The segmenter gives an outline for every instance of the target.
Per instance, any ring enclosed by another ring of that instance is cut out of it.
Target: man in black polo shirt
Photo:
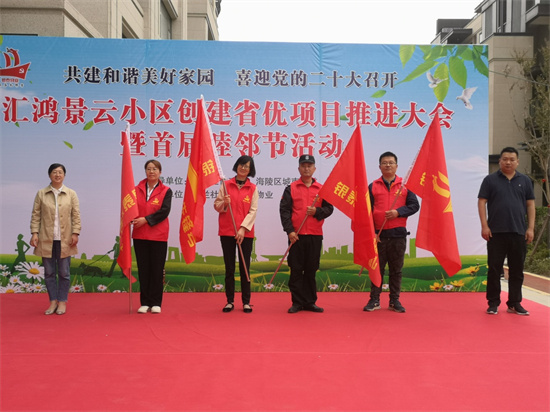
[[[488,302],[487,314],[497,314],[500,303],[500,275],[503,270],[503,265],[506,257],[509,269],[507,311],[521,315],[530,315],[521,305],[522,297],[523,272],[526,253],[526,244],[532,242],[534,235],[535,211],[535,199],[532,182],[527,176],[516,171],[519,164],[518,151],[512,147],[507,147],[501,150],[499,162],[500,170],[485,177],[481,185],[478,196],[478,210],[482,228],[482,236],[487,242],[487,258],[488,268],[486,297]],[[527,214],[527,226],[525,217]]]

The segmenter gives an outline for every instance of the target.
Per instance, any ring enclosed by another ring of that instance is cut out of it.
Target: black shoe
[[[389,305],[389,309],[394,311],[398,313],[405,313],[406,311],[405,309],[398,300],[393,300],[395,301],[391,301]]]
[[[304,310],[320,313],[324,312],[324,309],[314,304],[312,304],[304,307]]]
[[[293,305],[288,309],[288,313],[296,313],[302,310],[303,309],[302,307],[297,305]]]
[[[498,307],[496,306],[489,306],[486,312],[487,312],[487,314],[495,315],[498,314]]]
[[[244,313],[251,313],[252,311],[251,305],[247,304],[245,304],[244,303],[243,308]]]
[[[374,299],[371,298],[363,309],[363,311],[367,311],[369,312],[380,309],[380,304],[378,300]]]
[[[234,304],[232,303],[227,303],[225,307],[221,310],[226,313],[228,312],[231,312],[234,308]]]
[[[507,312],[511,313],[515,313],[519,315],[528,316],[529,314],[529,312],[520,305],[522,304],[517,303],[512,306],[508,306]]]

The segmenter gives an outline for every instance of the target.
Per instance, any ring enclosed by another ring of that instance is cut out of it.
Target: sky
[[[483,0],[287,0],[222,0],[220,14],[218,18],[219,40],[224,41],[243,41],[333,43],[402,44],[429,44],[436,36],[436,27],[437,19],[452,18],[470,19],[474,17],[476,8]]]

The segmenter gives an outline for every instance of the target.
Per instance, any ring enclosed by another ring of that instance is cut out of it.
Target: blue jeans
[[[61,241],[53,241],[52,258],[42,258],[45,274],[45,282],[50,301],[56,300],[62,302],[67,302],[70,285],[70,265],[71,257],[61,258]]]

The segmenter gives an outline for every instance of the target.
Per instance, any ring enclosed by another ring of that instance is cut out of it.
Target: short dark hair
[[[232,169],[236,174],[239,165],[243,165],[249,162],[250,162],[250,166],[248,176],[251,177],[255,177],[256,172],[253,158],[249,156],[245,155],[238,157]]]
[[[515,153],[518,158],[519,158],[519,154],[517,149],[513,147],[506,147],[502,149],[500,153],[500,157],[502,157],[502,154],[505,153]]]
[[[396,164],[398,161],[397,156],[392,152],[388,151],[383,153],[382,153],[379,158],[379,164],[381,163],[382,159],[382,158],[387,157],[394,157]]]
[[[154,160],[155,159],[151,160],[147,160],[145,164],[144,169],[147,170],[147,165],[151,163],[155,165],[155,167],[159,169],[160,172],[162,172],[162,168],[161,164],[158,160]]]
[[[55,164],[51,164],[48,169],[48,177],[52,172],[53,170],[58,168],[61,167],[65,175],[66,175],[66,169],[64,165],[59,163],[53,163]]]

